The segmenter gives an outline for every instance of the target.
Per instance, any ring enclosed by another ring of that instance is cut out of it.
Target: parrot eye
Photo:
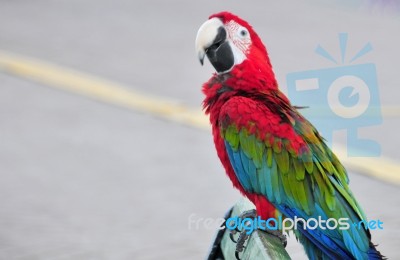
[[[245,36],[247,35],[247,31],[244,29],[243,28],[240,32],[240,35],[244,37]]]

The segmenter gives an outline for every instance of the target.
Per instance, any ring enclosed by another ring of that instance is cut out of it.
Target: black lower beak
[[[234,58],[232,50],[227,39],[227,33],[224,27],[219,27],[218,32],[216,36],[212,45],[206,49],[206,54],[212,65],[213,65],[217,72],[221,73],[229,70],[233,67],[234,63]]]
[[[228,41],[225,41],[221,43],[217,43],[209,47],[206,52],[208,58],[211,63],[218,73],[219,72],[224,72],[229,70],[233,67],[234,63],[234,58],[233,53]]]

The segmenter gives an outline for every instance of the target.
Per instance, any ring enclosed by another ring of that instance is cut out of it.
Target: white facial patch
[[[231,40],[230,45],[232,49],[235,61],[235,64],[239,64],[243,62],[245,60],[251,44],[252,43],[250,35],[248,30],[234,21],[231,21],[224,25],[228,34],[228,38]]]

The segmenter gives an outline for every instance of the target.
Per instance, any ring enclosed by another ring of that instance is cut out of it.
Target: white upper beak
[[[212,44],[218,33],[218,28],[219,28],[224,25],[223,24],[221,20],[217,18],[213,18],[206,21],[206,22],[202,24],[197,33],[195,44],[196,51],[200,62],[203,65],[205,54],[206,56],[206,49],[210,47]]]

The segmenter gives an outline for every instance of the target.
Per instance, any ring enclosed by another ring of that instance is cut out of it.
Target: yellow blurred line
[[[198,127],[205,127],[207,120],[199,109],[197,110],[191,109],[175,101],[142,94],[132,90],[125,86],[90,75],[41,61],[2,51],[0,51],[0,70],[25,78],[31,79],[49,86],[97,99],[104,102],[151,113],[170,120],[191,125]]]
[[[400,117],[400,107],[387,106],[383,106],[382,109],[382,113],[383,117],[387,118],[390,117]]]
[[[210,129],[208,120],[199,109],[192,109],[175,101],[165,99],[142,94],[120,84],[45,62],[2,51],[0,51],[0,70],[21,77],[31,79],[49,86],[92,98],[108,103],[146,112],[169,120],[204,129]],[[341,160],[346,166],[354,171],[366,174],[381,180],[400,185],[400,164],[383,157],[347,157],[345,147],[335,147],[335,152]],[[400,112],[398,108],[383,109],[383,114],[389,114],[393,116],[399,116]]]

